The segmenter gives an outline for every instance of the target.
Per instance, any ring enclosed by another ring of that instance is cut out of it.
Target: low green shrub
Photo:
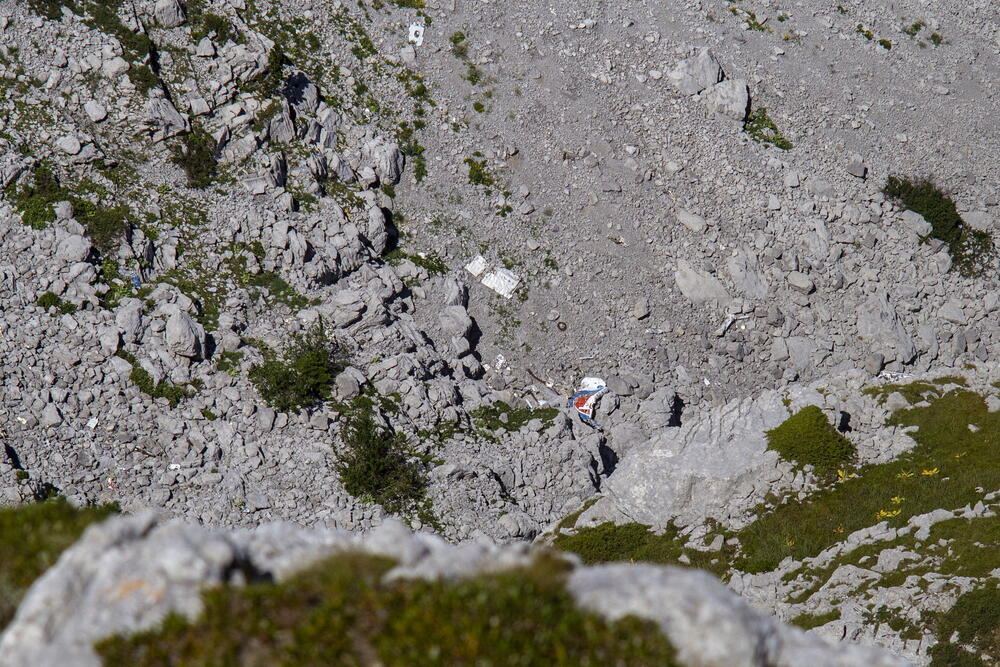
[[[811,464],[819,474],[831,473],[839,467],[850,463],[855,455],[854,445],[831,425],[819,407],[812,405],[804,408],[777,427],[767,432],[768,449],[776,451],[782,459],[801,465]]]
[[[186,134],[180,139],[180,143],[172,147],[172,161],[184,170],[190,186],[199,189],[203,189],[209,186],[214,180],[217,173],[219,156],[217,143],[213,136],[201,127],[195,125],[190,132]]]
[[[343,351],[328,337],[324,326],[320,321],[305,333],[295,335],[280,355],[267,349],[262,363],[253,365],[249,373],[249,378],[266,402],[279,411],[286,412],[314,406],[329,399],[335,376],[345,367]]]
[[[224,586],[204,592],[204,612],[195,622],[173,613],[159,628],[134,635],[103,640],[95,647],[106,665],[345,665],[380,664],[388,667],[417,665],[649,665],[676,666],[673,648],[654,623],[629,616],[613,622],[579,608],[565,588],[564,565],[551,559],[541,559],[530,567],[456,581],[388,580],[383,576],[395,563],[387,558],[343,553],[279,583],[261,582],[242,587]]]
[[[61,496],[41,502],[14,507],[0,508],[0,606],[0,632],[10,622],[21,600],[33,582],[55,563],[61,553],[78,539],[86,527],[118,511],[115,505],[80,508],[74,508]]]
[[[905,208],[921,215],[932,227],[930,236],[945,243],[956,267],[963,276],[977,276],[992,268],[996,252],[992,239],[988,233],[967,227],[956,209],[954,201],[932,182],[928,180],[915,181],[890,175],[883,190],[884,194],[897,202]]]
[[[65,201],[71,199],[69,193],[61,187],[57,178],[49,165],[43,162],[36,166],[32,175],[31,182],[23,183],[19,188],[14,182],[7,186],[4,193],[21,215],[23,223],[35,229],[42,229],[55,220],[54,204],[60,201]]]
[[[48,291],[39,297],[35,304],[47,310],[51,308],[56,308],[60,313],[67,314],[71,314],[76,312],[77,308],[76,304],[65,301],[52,292]]]
[[[340,434],[342,448],[337,454],[336,470],[346,491],[355,497],[381,505],[387,512],[395,514],[409,514],[420,513],[424,505],[427,483],[421,464],[413,458],[404,436],[385,425],[377,418],[375,401],[366,395],[354,399],[342,412],[344,421]]]

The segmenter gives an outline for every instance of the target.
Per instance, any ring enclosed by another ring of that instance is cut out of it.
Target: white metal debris
[[[520,277],[508,269],[504,268],[497,268],[488,274],[481,280],[482,284],[508,299],[512,298],[513,295],[520,283]]]
[[[465,267],[466,270],[475,277],[479,278],[482,273],[488,268],[487,260],[482,255],[478,255],[470,261]]]
[[[409,25],[408,42],[413,44],[418,47],[422,45],[424,33],[424,26],[416,23]]]
[[[465,265],[465,269],[476,278],[480,278],[482,284],[508,299],[512,298],[521,281],[519,276],[507,268],[497,267],[490,270],[490,264],[482,255],[478,255]]]

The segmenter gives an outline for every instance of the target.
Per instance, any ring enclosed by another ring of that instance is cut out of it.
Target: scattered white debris
[[[413,44],[418,47],[422,45],[424,34],[424,26],[414,23],[409,26],[408,42]]]
[[[512,298],[513,295],[520,283],[520,277],[516,274],[508,269],[504,268],[497,268],[488,274],[481,280],[482,284],[508,299]]]
[[[168,465],[168,470],[175,471],[180,469],[181,468],[180,464],[174,463],[172,463]]]
[[[488,268],[487,260],[482,255],[478,255],[468,263],[465,267],[466,270],[475,277],[479,278],[482,273]]]
[[[490,267],[489,262],[480,254],[466,264],[465,269],[476,278],[480,278],[482,284],[508,299],[513,296],[521,281],[519,276],[507,268],[497,267],[485,275],[481,277]]]
[[[720,327],[715,330],[714,334],[717,338],[723,336],[732,324],[737,320],[749,319],[750,315],[748,314],[737,315],[735,314],[729,313],[726,318],[720,326]]]
[[[97,417],[91,417],[86,424],[87,428],[91,429],[92,431],[97,425],[98,421]]]

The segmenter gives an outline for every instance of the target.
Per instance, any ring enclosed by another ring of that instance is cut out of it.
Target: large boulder
[[[718,61],[708,48],[703,48],[697,56],[683,60],[668,74],[668,79],[676,90],[685,95],[694,95],[722,81],[724,74],[721,66]]]
[[[371,166],[381,182],[394,185],[399,183],[405,166],[405,159],[398,145],[393,142],[385,142],[378,139],[374,139],[367,142],[362,148],[362,164]]]
[[[170,315],[166,324],[166,342],[171,351],[180,356],[197,359],[203,358],[205,350],[205,333],[203,327],[185,312],[177,311]]]
[[[154,13],[157,24],[165,28],[171,28],[176,27],[184,23],[186,19],[183,7],[178,0],[157,0],[154,9]]]
[[[732,401],[676,428],[663,428],[647,441],[633,446],[603,487],[607,502],[633,521],[662,528],[675,517],[683,524],[699,523],[708,516],[727,523],[736,523],[745,511],[760,501],[769,489],[769,483],[779,476],[776,472],[777,454],[767,449],[766,431],[776,427],[790,416],[778,392],[768,391],[758,397]]]
[[[916,356],[917,351],[912,339],[904,327],[895,309],[889,302],[887,293],[883,290],[872,295],[857,308],[858,324],[858,336],[870,347],[872,352],[881,353],[886,360],[895,360],[901,363],[909,363]]]
[[[712,86],[705,92],[703,102],[713,112],[740,122],[745,121],[749,112],[750,101],[748,83],[743,80],[726,80]]]

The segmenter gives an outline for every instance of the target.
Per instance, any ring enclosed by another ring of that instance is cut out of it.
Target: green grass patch
[[[777,452],[781,458],[799,465],[813,465],[818,475],[827,475],[834,472],[838,467],[849,465],[855,455],[855,446],[832,426],[820,408],[812,404],[804,408],[777,427],[767,432],[768,449]]]
[[[218,370],[224,372],[233,377],[239,376],[240,364],[244,356],[244,352],[240,350],[227,350],[218,355],[217,366]]]
[[[54,308],[60,313],[67,314],[71,314],[76,312],[77,308],[76,304],[62,300],[59,296],[50,291],[41,295],[36,302],[37,305],[47,310]]]
[[[431,276],[442,275],[448,272],[449,268],[440,256],[433,252],[424,253],[424,255],[408,253],[398,248],[396,248],[385,255],[384,258],[386,262],[393,266],[397,266],[404,260],[409,260],[414,264],[422,268]]]
[[[661,536],[654,534],[649,526],[636,523],[618,525],[608,522],[592,527],[581,528],[573,535],[561,534],[554,541],[554,546],[559,549],[577,554],[586,564],[623,561],[628,562],[644,562],[675,565],[686,565],[681,560],[682,555],[687,557],[689,566],[709,571],[721,578],[727,573],[734,548],[727,545],[720,551],[710,552],[685,548],[686,538],[680,537],[676,526],[668,525]]]
[[[556,533],[561,534],[563,530],[572,529],[583,513],[597,502],[598,497],[594,497],[585,501],[578,510],[571,513],[562,519],[558,524],[556,528]]]
[[[249,378],[268,405],[282,412],[288,412],[314,406],[329,399],[335,376],[345,367],[344,354],[340,347],[329,338],[321,321],[304,333],[294,335],[289,343],[280,354],[268,349],[264,350],[264,360],[250,369]]]
[[[816,492],[804,501],[783,504],[765,512],[737,534],[743,547],[738,568],[747,572],[771,571],[787,556],[799,559],[815,555],[857,530],[885,520],[891,526],[902,526],[914,515],[940,508],[961,507],[982,497],[982,489],[1000,489],[1000,413],[989,413],[982,397],[970,391],[959,389],[932,399],[928,407],[914,407],[896,412],[887,423],[900,427],[917,426],[918,430],[910,434],[917,445],[894,461],[861,467],[832,487]],[[979,426],[978,432],[969,431],[968,424]]]
[[[822,614],[814,614],[804,613],[790,620],[789,624],[800,628],[804,630],[809,630],[840,619],[841,615],[840,609],[835,609]]]
[[[97,645],[97,651],[108,665],[325,665],[380,664],[390,666],[427,665],[558,665],[655,664],[669,667],[676,665],[673,648],[654,624],[631,617],[612,622],[578,608],[564,587],[564,565],[551,559],[540,559],[534,566],[457,581],[384,580],[394,562],[370,555],[346,554],[333,557],[280,583],[253,583],[245,587],[222,587],[204,592],[205,609],[198,620],[190,622],[175,614],[168,617],[161,627],[129,637],[108,638]]]
[[[560,412],[555,408],[515,408],[502,401],[497,401],[489,405],[482,405],[469,413],[478,430],[491,434],[498,430],[517,431],[534,419],[541,419],[545,428],[550,427]]]
[[[753,110],[749,115],[743,129],[757,142],[770,144],[782,150],[790,150],[794,146],[780,131],[768,114],[766,108],[760,107]]]
[[[77,541],[86,527],[102,520],[119,510],[115,505],[106,505],[76,509],[61,497],[56,497],[42,502],[0,509],[0,564],[0,631],[11,621],[19,604],[33,582],[54,564],[63,551]]]
[[[893,393],[899,393],[912,405],[923,400],[928,396],[937,397],[941,392],[941,386],[949,384],[954,384],[964,387],[968,386],[965,378],[958,376],[943,376],[930,381],[916,381],[906,384],[888,383],[881,385],[863,388],[862,393],[876,398],[880,404],[884,404],[889,395]]]
[[[937,638],[939,643],[930,649],[929,653],[934,667],[957,667],[976,666],[991,667],[997,665],[997,658],[1000,654],[1000,590],[995,583],[986,587],[970,591],[960,596],[952,608],[937,618]],[[958,634],[956,643],[951,643],[951,636]]]
[[[452,53],[457,57],[463,59],[467,58],[468,54],[468,46],[465,33],[461,31],[455,31],[449,38]]]
[[[883,193],[905,208],[920,214],[932,227],[930,236],[943,242],[947,245],[955,266],[963,276],[979,276],[991,269],[996,252],[991,236],[986,232],[967,227],[956,209],[955,202],[930,180],[914,181],[890,175],[883,189]]]

